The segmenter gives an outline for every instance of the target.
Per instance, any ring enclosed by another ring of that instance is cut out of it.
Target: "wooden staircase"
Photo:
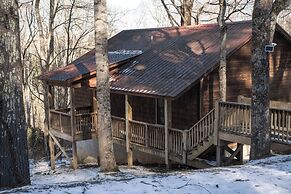
[[[201,119],[192,127],[188,130],[186,131],[187,135],[186,143],[187,145],[187,164],[191,166],[193,166],[193,161],[195,161],[202,154],[210,148],[214,143],[214,136],[215,116],[215,110],[213,109]],[[197,162],[195,164],[197,167]]]

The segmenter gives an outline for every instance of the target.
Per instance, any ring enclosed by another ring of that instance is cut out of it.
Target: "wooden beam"
[[[56,137],[63,139],[70,142],[73,142],[73,136],[72,138],[71,134],[67,134],[62,132],[58,130],[52,129],[48,130]]]
[[[49,141],[50,155],[51,169],[54,170],[55,168],[55,152],[54,148],[55,150],[54,146],[54,142],[51,136],[49,136]]]
[[[59,151],[55,156],[56,161],[62,154],[62,151]]]
[[[173,127],[172,126],[172,112],[171,101],[167,99],[165,99],[164,102],[164,110],[165,128],[165,160],[166,168],[168,169],[170,168],[169,157],[169,128]]]
[[[70,87],[71,103],[71,134],[73,139],[72,144],[72,156],[73,154],[72,165],[73,169],[76,169],[78,167],[77,154],[77,149],[75,135],[76,125],[76,120],[75,114],[76,116],[75,101],[75,89],[72,87]]]
[[[227,162],[226,160],[225,165],[227,165],[231,164],[231,162],[234,158],[235,157],[236,157],[238,153],[239,155],[239,153],[242,149],[243,148],[243,144],[238,144],[238,146],[234,152],[232,153],[230,157],[228,157]]]
[[[241,135],[238,135],[232,134],[225,132],[219,132],[219,139],[222,140],[223,140],[231,142],[239,143],[249,145],[251,145],[251,139],[252,138]]]
[[[48,102],[47,100],[48,106],[48,114],[46,114],[48,120],[46,124],[47,125],[44,130],[45,147],[45,151],[47,154],[47,142],[48,134],[50,130],[52,125],[51,122],[51,117],[50,110],[53,109],[54,109],[54,90],[53,86],[49,85],[48,86]],[[50,155],[51,169],[54,170],[55,168],[55,152],[54,143],[51,137],[49,137],[49,145]]]
[[[98,132],[97,125],[98,127],[97,123],[98,119],[97,114],[98,110],[97,103],[97,97],[96,90],[93,90],[93,98],[92,102],[93,112],[95,113],[94,118],[95,133],[98,135]]]
[[[126,127],[126,146],[127,156],[128,166],[132,166],[133,164],[133,155],[132,150],[130,146],[131,135],[130,128],[130,122],[132,119],[132,108],[129,97],[128,95],[125,95],[125,111]]]
[[[219,106],[219,101],[216,101],[215,104],[215,115],[213,116],[215,116],[214,120],[215,118],[214,123],[214,145],[218,145],[219,139],[219,129],[220,131],[219,124],[220,120],[219,122],[220,113]]]
[[[225,143],[227,142],[220,140],[217,142],[216,149],[216,166],[222,166],[224,165],[223,162],[225,158]]]
[[[60,149],[65,156],[66,158],[70,159],[65,150],[61,145],[55,136],[50,132],[49,133],[50,137],[54,140],[55,143]]]
[[[203,95],[202,91],[203,87],[204,77],[202,77],[199,82],[199,120],[201,119],[203,115],[202,116],[203,112]]]

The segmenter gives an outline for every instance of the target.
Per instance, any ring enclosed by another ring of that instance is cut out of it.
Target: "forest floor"
[[[55,171],[50,170],[47,162],[31,163],[31,177],[32,185],[10,190],[0,191],[0,193],[83,193],[118,194],[122,193],[131,194],[149,193],[178,194],[194,193],[205,194],[213,193],[217,194],[238,193],[281,193],[291,193],[291,155],[284,156],[276,156],[266,159],[250,162],[242,166],[238,166],[219,168],[214,168],[203,170],[191,170],[187,169],[176,171],[165,172],[156,168],[149,168],[138,166],[130,167],[120,166],[120,172],[104,174],[99,172],[99,168],[80,168],[74,171],[67,165],[63,163],[59,163]]]

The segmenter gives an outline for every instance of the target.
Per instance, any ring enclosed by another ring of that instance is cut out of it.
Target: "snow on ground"
[[[217,194],[238,193],[278,193],[282,194],[287,193],[291,193],[291,155],[286,156],[278,156],[252,162],[242,166],[236,166],[224,168],[215,168],[204,170],[189,170],[165,172],[158,171],[148,168],[137,166],[130,168],[123,166],[120,167],[120,172],[108,174],[100,173],[98,168],[86,168],[74,170],[70,169],[67,165],[58,165],[58,168],[54,171],[49,170],[47,162],[42,162],[32,165],[31,174],[32,185],[16,189],[3,191],[1,193],[84,193],[117,194],[121,193],[132,194],[148,193],[171,194],[183,194],[192,193],[206,194],[213,193]]]

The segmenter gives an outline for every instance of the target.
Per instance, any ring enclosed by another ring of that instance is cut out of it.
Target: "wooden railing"
[[[211,135],[212,137],[214,133],[215,117],[215,110],[213,109],[201,119],[192,127],[188,130],[186,131],[187,133],[187,150],[191,150],[198,146],[199,144],[203,143],[203,141],[207,140]]]
[[[170,128],[169,131],[169,151],[171,154],[175,154],[177,156],[181,156],[181,157],[186,154],[185,152],[187,151],[184,146],[185,144],[186,146],[185,132],[187,132],[182,130]]]
[[[271,136],[272,140],[277,142],[287,144],[291,144],[291,110],[276,109],[272,108],[270,110],[271,121],[270,119],[271,129]]]
[[[249,104],[245,104],[233,102],[219,102],[219,120],[218,127],[220,131],[231,133],[238,135],[242,135],[250,137],[251,135],[251,108]],[[274,108],[270,108],[270,119],[271,135],[271,139],[279,143],[287,144],[291,144],[291,110],[287,110]]]
[[[124,140],[126,140],[125,121],[125,119],[123,118],[118,117],[114,116],[111,116],[112,120],[112,133],[113,137]]]
[[[164,127],[163,125],[153,124],[137,121],[131,120],[133,121],[129,121],[130,127],[130,132],[131,136],[130,141],[133,143],[139,144],[144,146],[162,150],[165,148],[165,134]]]
[[[156,148],[157,149],[164,150],[165,148],[165,129],[163,125],[151,124],[147,124],[148,134],[148,147]]]
[[[241,103],[231,102],[219,102],[219,127],[221,131],[225,131],[231,133],[248,136],[251,135],[251,118],[250,120],[251,113],[251,109],[250,105]]]
[[[56,130],[60,131],[61,133],[65,133],[70,135],[71,133],[71,118],[70,114],[60,111],[54,110],[50,110],[50,128]]]
[[[75,133],[78,134],[82,134],[80,133],[87,134],[91,134],[91,132],[95,132],[96,130],[95,123],[97,123],[96,118],[96,114],[98,113],[84,113],[82,114],[76,114],[75,119],[76,125],[76,129]]]

